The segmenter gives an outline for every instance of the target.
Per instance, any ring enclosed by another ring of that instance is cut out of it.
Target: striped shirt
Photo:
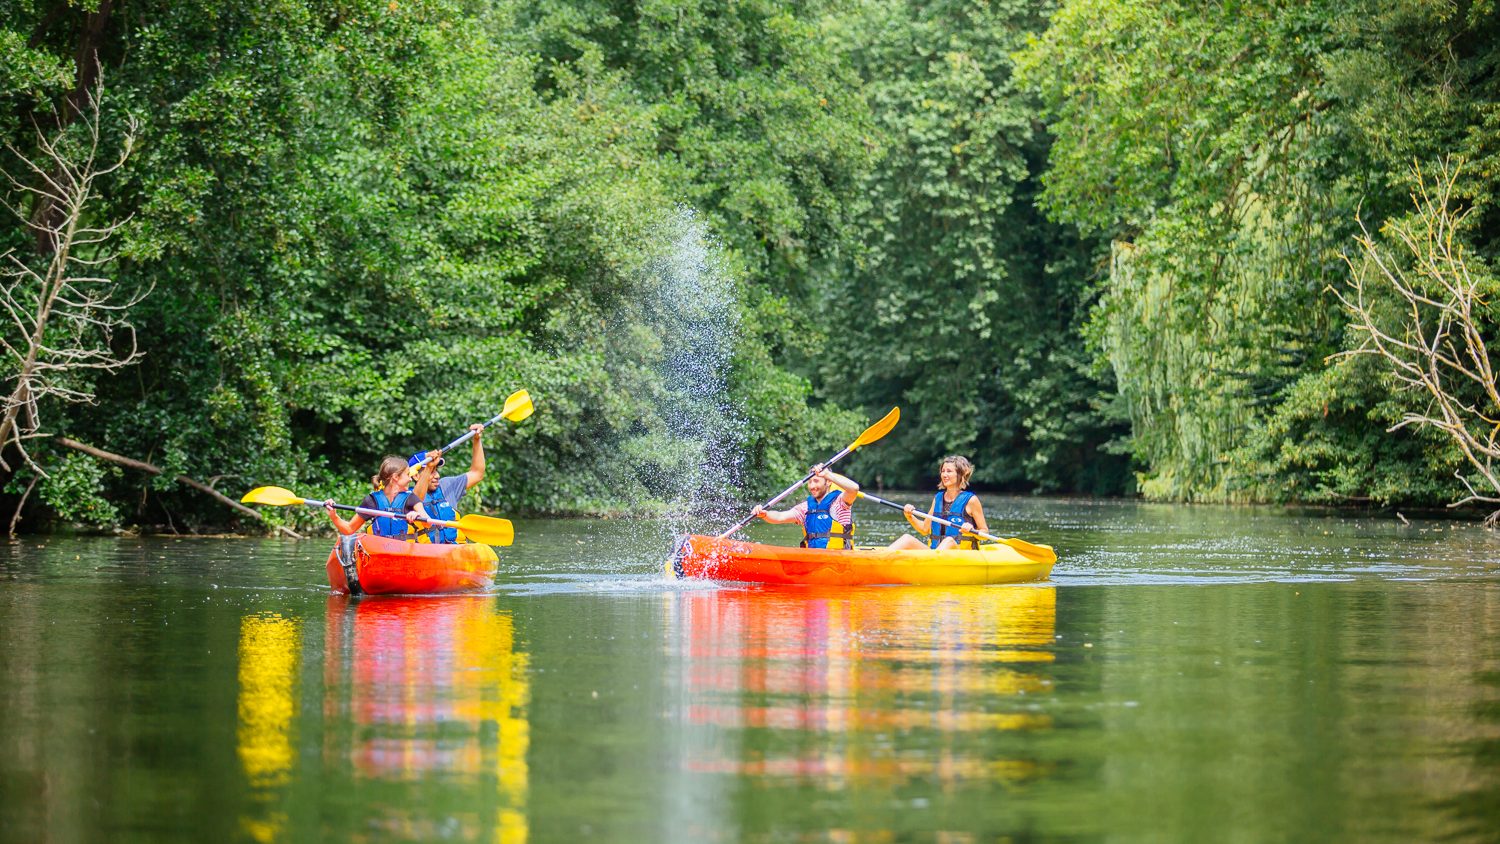
[[[852,523],[852,507],[845,502],[844,498],[841,494],[834,502],[829,511],[832,518],[847,527]],[[807,509],[807,503],[805,499],[789,510],[795,517],[797,524],[805,524]]]

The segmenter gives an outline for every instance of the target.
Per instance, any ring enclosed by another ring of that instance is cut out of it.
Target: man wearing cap
[[[456,504],[485,476],[485,457],[481,441],[483,424],[470,425],[473,434],[471,467],[464,474],[441,478],[440,470],[445,461],[440,452],[435,450],[416,453],[407,461],[413,472],[420,470],[405,504],[405,511],[416,516],[417,542],[456,543],[459,537],[455,528],[430,525],[422,528],[422,523],[429,518],[441,521],[454,521],[457,517]]]

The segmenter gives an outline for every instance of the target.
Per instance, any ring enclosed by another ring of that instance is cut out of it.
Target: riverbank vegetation
[[[505,0],[20,1],[0,13],[0,167],[15,180],[0,186],[21,216],[0,226],[0,249],[17,273],[8,301],[31,302],[57,252],[44,201],[51,138],[76,152],[87,136],[90,92],[100,94],[98,162],[128,161],[100,175],[81,222],[114,238],[73,253],[118,292],[111,327],[59,319],[37,340],[44,350],[105,346],[122,367],[66,370],[55,394],[17,405],[25,441],[9,440],[3,518],[25,502],[21,529],[54,520],[196,528],[240,519],[179,477],[229,493],[271,482],[312,498],[358,499],[380,456],[441,445],[525,386],[539,410],[524,426],[491,431],[482,505],[514,512],[609,511],[678,496],[776,491],[896,404],[904,420],[885,442],[850,461],[854,477],[891,486],[926,486],[942,453],[970,454],[984,488],[1188,500],[1434,505],[1493,493],[1490,456],[1412,415],[1441,418],[1440,402],[1367,347],[1372,325],[1408,332],[1400,287],[1375,283],[1381,254],[1396,278],[1424,278],[1423,256],[1403,244],[1438,212],[1478,292],[1467,315],[1477,339],[1495,341],[1491,267],[1500,243],[1500,21],[1493,3],[1343,0],[1218,5],[1134,0],[876,2]],[[1479,444],[1500,415],[1490,375],[1454,393]],[[685,254],[710,291],[662,297],[665,270]],[[160,474],[137,473],[59,444],[58,436],[153,465]],[[685,303],[709,309],[664,337],[662,311]],[[1439,209],[1412,203],[1424,173],[1444,179]],[[5,343],[23,349],[30,322],[0,324]],[[14,395],[27,375],[7,357],[4,393]],[[685,419],[683,402],[710,402]]]

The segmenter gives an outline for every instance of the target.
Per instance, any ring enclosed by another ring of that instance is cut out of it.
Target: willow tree
[[[1269,420],[1294,399],[1300,412],[1314,409],[1300,381],[1323,377],[1322,359],[1341,348],[1346,314],[1324,290],[1342,277],[1341,253],[1354,231],[1354,209],[1363,207],[1373,220],[1393,213],[1411,157],[1427,160],[1452,148],[1479,146],[1475,156],[1494,160],[1493,134],[1479,131],[1493,99],[1494,21],[1488,4],[1374,3],[1369,0],[1221,5],[1133,0],[1067,0],[1019,59],[1019,72],[1039,92],[1054,137],[1041,201],[1051,214],[1114,242],[1110,274],[1089,330],[1130,408],[1134,450],[1146,467],[1142,489],[1158,497],[1220,499],[1263,497],[1288,489],[1279,476],[1282,444],[1260,437]],[[1362,436],[1359,416],[1343,420],[1304,419],[1311,430],[1338,423],[1349,454]]]

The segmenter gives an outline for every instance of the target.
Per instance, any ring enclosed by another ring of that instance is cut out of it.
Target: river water
[[[974,588],[771,589],[668,581],[661,572],[669,532],[649,522],[573,520],[520,522],[493,592],[463,597],[341,599],[323,584],[324,541],[31,537],[0,547],[0,833],[5,841],[929,841],[1064,840],[1319,841],[1500,840],[1500,536],[1477,525],[1242,509],[988,498],[985,509],[1001,532],[1055,545],[1062,557],[1047,584]],[[892,538],[900,516],[865,513],[866,536]],[[757,539],[793,544],[796,530],[759,525]]]

